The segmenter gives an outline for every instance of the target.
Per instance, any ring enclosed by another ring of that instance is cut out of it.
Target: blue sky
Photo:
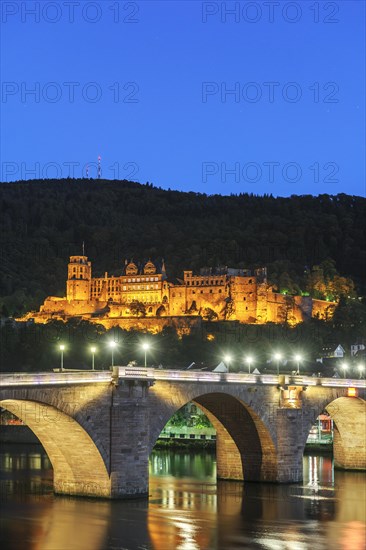
[[[165,188],[224,194],[246,192],[287,196],[292,194],[345,193],[365,196],[365,3],[361,1],[316,2],[312,1],[175,2],[63,1],[54,2],[2,2],[2,98],[1,179],[7,181],[37,177],[80,177],[89,163],[89,175],[95,175],[97,157],[101,154],[103,177],[148,181]]]

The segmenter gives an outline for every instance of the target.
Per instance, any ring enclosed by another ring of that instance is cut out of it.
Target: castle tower
[[[77,300],[88,301],[90,296],[91,272],[91,262],[89,262],[87,256],[81,255],[83,256],[71,256],[68,266],[67,295],[67,301]]]

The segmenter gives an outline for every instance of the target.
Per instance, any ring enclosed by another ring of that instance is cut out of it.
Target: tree
[[[132,301],[129,307],[129,309],[132,315],[138,317],[145,317],[146,315],[146,309],[145,305],[141,302],[137,300],[133,300],[135,301]]]
[[[212,321],[217,320],[218,316],[218,314],[212,309],[208,307],[206,307],[201,311],[201,315],[204,320],[208,321]]]
[[[294,313],[293,315],[294,309],[294,297],[292,296],[285,296],[285,300],[283,305],[280,306],[279,311],[279,317],[280,323],[281,323],[287,326],[293,324],[295,320]]]

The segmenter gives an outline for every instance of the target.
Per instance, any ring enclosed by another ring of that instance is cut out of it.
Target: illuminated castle
[[[115,326],[150,330],[156,332],[174,320],[190,319],[221,320],[234,320],[244,323],[257,323],[262,324],[268,322],[295,324],[315,316],[322,318],[330,317],[334,303],[313,299],[308,296],[288,296],[275,292],[267,283],[267,272],[265,267],[253,271],[225,267],[201,269],[199,274],[195,274],[191,271],[184,271],[184,278],[173,283],[168,281],[165,268],[164,261],[158,266],[150,260],[141,265],[132,261],[126,262],[120,275],[110,276],[106,272],[103,277],[92,277],[92,266],[86,255],[70,257],[66,290],[66,298],[48,297],[38,312],[30,312],[22,320],[33,318],[35,322],[45,323],[51,319],[66,320],[73,317],[78,317],[102,324],[108,328]]]

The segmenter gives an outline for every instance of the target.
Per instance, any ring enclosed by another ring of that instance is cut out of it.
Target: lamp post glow
[[[248,368],[248,372],[250,375],[251,371],[251,366],[253,362],[253,357],[251,356],[247,356],[245,359],[246,364],[247,362]]]
[[[93,345],[90,349],[90,350],[92,354],[92,370],[95,370],[95,359],[96,347],[94,346]]]
[[[229,371],[230,365],[231,359],[232,359],[230,355],[228,355],[228,354],[224,356],[224,361],[227,368],[228,373]]]
[[[300,372],[300,365],[302,358],[303,357],[299,354],[296,354],[294,357],[295,362],[296,360],[297,366],[297,373],[299,376]]]
[[[111,366],[113,370],[114,364],[114,349],[115,349],[117,345],[116,342],[112,341],[109,342],[109,346],[111,349]]]
[[[360,379],[363,377],[364,368],[364,365],[363,364],[359,364],[358,369],[359,369],[360,377],[359,375]]]
[[[348,364],[347,363],[343,363],[342,366],[344,377],[345,379],[346,377],[346,372],[348,368]]]
[[[282,354],[280,353],[276,353],[274,356],[275,361],[276,359],[277,369],[277,375],[279,375],[279,364],[282,358]]]
[[[59,346],[60,353],[61,355],[60,360],[61,358],[61,363],[60,370],[62,371],[64,370],[63,363],[63,353],[65,349],[65,345],[61,344]]]
[[[150,346],[149,344],[145,342],[145,343],[142,344],[142,347],[144,351],[144,366],[147,367],[147,351],[149,350]]]

